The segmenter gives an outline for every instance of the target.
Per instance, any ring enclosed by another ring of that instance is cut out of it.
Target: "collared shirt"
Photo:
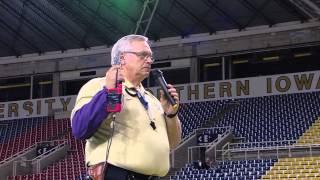
[[[141,83],[139,90],[148,103],[148,110],[146,110],[137,97],[130,96],[124,89],[134,87],[127,80],[123,84],[123,91],[122,108],[121,112],[116,114],[115,122],[112,121],[112,114],[109,114],[105,120],[101,124],[97,130],[86,142],[86,161],[89,165],[93,165],[103,161],[105,161],[107,152],[107,142],[111,139],[112,129],[114,125],[114,132],[108,158],[108,162],[116,166],[139,173],[149,175],[163,176],[166,175],[169,169],[169,143],[163,109],[159,101],[149,92],[145,90]],[[96,78],[96,79],[89,81],[79,93],[77,99],[83,97],[93,96],[95,91],[97,93],[103,89],[100,82],[104,82],[105,78]],[[73,113],[73,114],[82,107],[85,103],[76,104]],[[150,117],[155,123],[156,127],[155,131],[150,125]],[[88,97],[88,102],[91,100]]]

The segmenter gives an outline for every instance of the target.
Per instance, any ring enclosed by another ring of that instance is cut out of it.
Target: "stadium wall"
[[[320,71],[308,71],[310,72],[305,72],[256,77],[227,80],[185,84],[176,85],[180,95],[181,103],[208,101],[231,99],[247,98],[273,95],[299,93],[320,91]],[[3,120],[34,117],[47,116],[57,109],[64,112],[71,111],[74,105],[76,98],[75,94],[74,96],[64,96],[48,98],[18,101],[8,102],[0,102],[0,121]],[[159,96],[159,87],[154,87],[149,89],[155,95]]]

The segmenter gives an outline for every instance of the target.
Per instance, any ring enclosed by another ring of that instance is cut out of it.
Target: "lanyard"
[[[142,95],[137,89],[134,89],[135,92],[136,90],[136,97],[137,95],[140,102],[143,106],[147,112],[150,122],[150,126],[151,126],[153,130],[156,130],[156,126],[154,121],[151,118],[149,114],[148,108],[149,109],[148,103]],[[135,96],[135,94],[129,93],[130,92],[126,89],[128,88],[125,89],[128,94],[132,96]],[[130,90],[134,90],[132,89],[130,88]]]
[[[148,103],[138,90],[135,91],[137,91],[137,95],[139,100],[146,110],[148,111]]]

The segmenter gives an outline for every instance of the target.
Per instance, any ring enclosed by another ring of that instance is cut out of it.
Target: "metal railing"
[[[209,143],[204,143],[203,145],[189,146],[188,149],[188,163],[190,163],[194,161],[194,160],[198,160],[200,157],[205,155],[200,153],[206,153],[204,152],[200,152],[200,148],[204,148],[206,149],[215,145],[218,143],[233,130],[231,126],[226,126],[228,127],[221,127],[215,128],[217,127],[209,128],[199,128],[199,131],[208,130],[219,129],[224,128],[227,130],[221,134],[219,134],[219,136],[211,142]],[[194,158],[195,156],[196,158],[196,159]]]
[[[189,163],[192,162],[193,157],[190,157],[194,155],[195,151],[201,147],[210,147],[219,142],[219,140],[224,138],[228,133],[232,131],[232,127],[230,126],[225,126],[223,127],[202,128],[196,129],[190,135],[185,138],[184,139],[176,149],[171,152],[171,164],[174,168],[175,162],[175,161],[179,161],[175,158],[176,154],[177,150],[178,150],[181,148],[182,148],[188,144],[190,139],[193,137],[197,136],[196,135],[205,131],[214,131],[214,129],[225,129],[225,131],[221,134],[219,134],[219,136],[211,142],[210,143],[206,143],[203,145],[193,145],[186,147],[187,151],[188,161]]]
[[[227,132],[229,129],[231,132],[232,128],[231,126],[223,126],[225,127],[220,127],[204,128],[200,128],[196,129],[181,141],[181,142],[175,149],[171,151],[170,155],[170,159],[171,167],[176,167],[176,162],[180,162],[179,159],[179,153],[185,153],[184,157],[188,155],[188,149],[186,146],[191,143],[189,142],[194,138],[195,138],[198,133],[200,132],[200,133],[204,131],[218,129],[225,128]],[[183,150],[184,147],[187,150]],[[185,152],[180,151],[182,150],[184,151]],[[194,142],[193,146],[195,144]]]
[[[269,141],[255,142],[237,143],[228,143],[222,148],[225,149],[240,149],[253,147],[253,148],[257,147],[274,146],[280,146],[278,145],[284,146],[288,146],[292,144],[296,143],[297,140],[283,140],[281,141]]]
[[[5,159],[0,162],[0,165],[12,160],[13,159],[22,155],[27,152],[28,152],[34,148],[35,148],[39,145],[45,143],[58,143],[55,145],[58,145],[62,143],[66,143],[66,140],[57,140],[53,141],[45,141],[37,142],[34,144],[21,151],[20,151]]]
[[[50,154],[67,145],[67,141],[65,140],[58,140],[56,141],[45,141],[39,142],[36,144],[34,145],[40,144],[49,143],[54,145],[54,147],[35,157],[31,159],[19,159],[13,162],[13,176],[16,176],[17,174],[17,168],[22,166],[26,168],[28,167],[32,167],[32,171],[35,172],[39,173],[41,170],[41,165],[40,163],[41,159],[48,157]]]
[[[293,145],[287,145],[260,147],[237,148],[231,149],[226,149],[218,150],[214,153],[221,152],[222,154],[221,159],[215,159],[218,160],[226,160],[237,159],[238,157],[245,160],[250,159],[274,158],[292,157],[307,156],[320,155],[320,144],[295,144]]]

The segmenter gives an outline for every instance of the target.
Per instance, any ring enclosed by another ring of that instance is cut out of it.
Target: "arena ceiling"
[[[214,34],[218,31],[233,29],[244,30],[245,28],[262,25],[272,26],[279,23],[294,21],[306,22],[311,19],[319,18],[319,14],[320,0],[159,0],[157,4],[155,0],[44,0],[0,0],[0,57],[13,56],[20,56],[24,54],[37,53],[41,54],[50,51],[64,51],[69,49],[88,48],[96,46],[112,46],[115,41],[120,37],[124,35],[136,32],[136,26],[139,19],[144,20],[152,16],[146,36],[155,41],[162,38],[179,36],[186,37],[191,34],[206,33]],[[145,21],[141,21],[142,29],[147,29]],[[143,34],[143,31],[138,31],[139,34]],[[151,11],[156,7],[154,13]],[[144,16],[140,15],[144,12]],[[146,9],[143,11],[145,5]]]

